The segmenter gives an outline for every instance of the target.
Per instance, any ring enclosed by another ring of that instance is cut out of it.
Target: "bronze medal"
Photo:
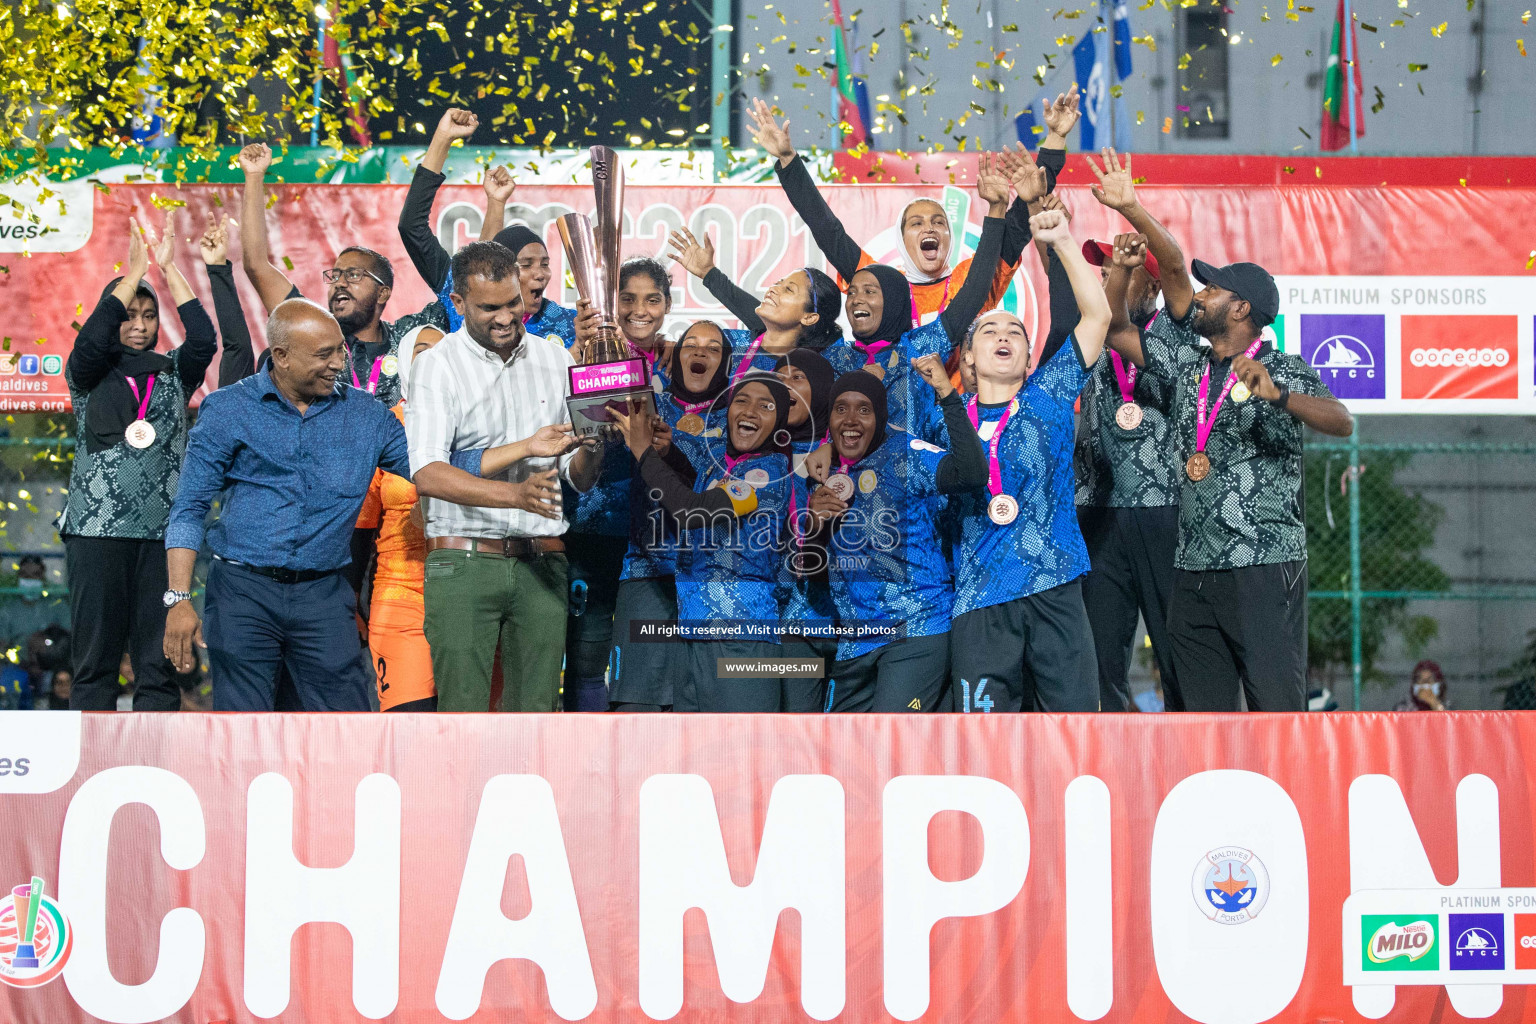
[[[704,419],[695,413],[689,413],[677,420],[676,429],[691,435],[697,435],[701,433],[704,427]]]
[[[1187,459],[1185,469],[1187,477],[1194,482],[1200,482],[1209,475],[1211,468],[1211,462],[1204,452],[1196,452]]]
[[[988,506],[988,515],[992,522],[1001,526],[1006,526],[1013,522],[1017,517],[1019,510],[1018,502],[1009,494],[998,494],[991,499]]]
[[[132,447],[139,449],[145,449],[151,446],[156,438],[156,432],[152,425],[143,419],[137,419],[128,425],[124,434],[125,441]]]
[[[885,368],[876,363],[870,363],[865,366],[864,369],[874,375],[878,379],[883,380],[886,372]]]
[[[839,472],[830,476],[825,484],[831,493],[840,500],[847,502],[853,495],[855,488],[852,478],[846,472]]]
[[[1124,403],[1116,410],[1115,419],[1117,426],[1126,431],[1133,431],[1143,423],[1144,412],[1141,406],[1132,400]]]

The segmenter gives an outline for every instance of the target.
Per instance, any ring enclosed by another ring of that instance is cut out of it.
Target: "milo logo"
[[[1364,941],[1362,969],[1369,971],[1439,970],[1436,918],[1431,917],[1398,917],[1379,915],[1362,915],[1362,934]]]

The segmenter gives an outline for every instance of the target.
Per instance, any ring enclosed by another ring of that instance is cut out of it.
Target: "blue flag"
[[[1047,89],[1041,88],[1027,105],[1013,118],[1018,139],[1030,152],[1035,152],[1044,134],[1036,132],[1035,127],[1044,125],[1043,113],[1044,103],[1048,102]]]
[[[1080,146],[1086,152],[1111,144],[1117,149],[1127,151],[1131,150],[1130,121],[1126,114],[1123,98],[1114,98],[1114,132],[1110,131],[1111,78],[1109,33],[1089,31],[1073,49],[1075,70],[1081,99]]]
[[[1132,75],[1132,35],[1129,20],[1129,12],[1127,0],[1113,0],[1113,24],[1115,67],[1117,78],[1122,82]]]

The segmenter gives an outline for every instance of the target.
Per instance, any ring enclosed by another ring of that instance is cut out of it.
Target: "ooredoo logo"
[[[1536,914],[1514,914],[1513,946],[1514,952],[1514,967],[1518,970],[1536,970]]]
[[[1402,392],[1403,399],[1512,399],[1518,397],[1517,354],[1518,320],[1513,316],[1405,316],[1401,316]]]
[[[29,883],[14,887],[0,914],[0,983],[20,988],[38,987],[52,981],[62,973],[72,951],[72,932],[68,919],[53,899],[44,894],[44,884],[41,878],[33,877]]]

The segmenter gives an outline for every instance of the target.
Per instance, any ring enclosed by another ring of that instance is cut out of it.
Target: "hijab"
[[[788,428],[791,442],[809,442],[818,440],[826,434],[831,400],[830,394],[836,374],[831,364],[816,351],[805,349],[796,349],[779,358],[775,365],[776,371],[790,365],[803,371],[808,378],[811,394],[809,416],[801,425]]]
[[[874,335],[868,338],[850,337],[853,344],[868,356],[878,356],[887,346],[895,344],[912,329],[913,298],[910,285],[905,277],[893,267],[882,264],[871,264],[860,268],[860,272],[867,271],[874,275],[880,287],[883,297],[882,315]]]
[[[788,433],[787,422],[791,399],[787,386],[775,376],[764,371],[753,371],[731,386],[725,394],[724,406],[728,417],[730,407],[742,388],[749,384],[756,383],[766,386],[775,403],[775,422],[765,441],[751,452],[772,452],[786,454]],[[746,453],[736,450],[728,421],[725,429],[726,453],[733,458]]]
[[[863,370],[856,370],[841,374],[833,384],[829,398],[829,409],[839,395],[851,392],[857,393],[869,399],[875,414],[875,429],[870,444],[863,457],[867,459],[887,438],[888,410],[886,390],[881,380],[872,374]]]
[[[701,320],[692,323],[684,333],[683,337],[701,323],[709,323],[720,332],[722,347],[720,361],[713,376],[704,389],[699,391],[689,390],[684,383],[684,375],[682,365],[682,341],[673,345],[668,367],[671,384],[668,392],[685,403],[713,402],[725,388],[728,380],[732,345],[724,330],[720,330],[712,321]]]
[[[153,351],[158,339],[158,325],[155,340],[146,350],[135,349],[115,339],[112,354],[114,369],[92,390],[86,412],[86,435],[88,450],[92,453],[108,449],[122,440],[126,427],[137,419],[146,379],[170,369],[173,364],[169,356]],[[157,294],[148,283],[140,281],[134,295],[147,297],[153,305],[158,319],[160,310]],[[123,279],[119,277],[109,282],[103,290],[101,298],[105,298]],[[130,376],[140,388],[140,398],[136,399],[128,383]]]
[[[492,240],[508,248],[516,257],[526,245],[534,243],[544,245],[544,240],[524,224],[513,224],[502,229],[495,234]]]
[[[914,285],[934,284],[952,275],[952,270],[947,267],[941,275],[930,276],[921,271],[915,264],[907,248],[904,233],[904,223],[911,206],[919,202],[927,202],[943,206],[938,200],[922,198],[910,202],[904,206],[897,223],[897,236],[902,256],[904,279]]]

